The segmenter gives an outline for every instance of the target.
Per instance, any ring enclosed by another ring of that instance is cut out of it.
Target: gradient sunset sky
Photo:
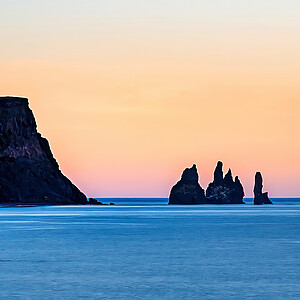
[[[226,171],[231,166],[234,175],[239,175],[248,196],[252,196],[254,173],[260,170],[264,177],[265,189],[274,197],[300,195],[300,0],[205,0],[153,0],[149,1],[137,0],[51,0],[0,0],[0,94],[24,96],[28,98],[37,120],[39,131],[47,138],[63,172],[88,196],[101,197],[167,197],[171,188],[179,179],[184,168],[196,163],[200,176],[200,183],[204,189],[211,180],[217,160],[222,160]]]

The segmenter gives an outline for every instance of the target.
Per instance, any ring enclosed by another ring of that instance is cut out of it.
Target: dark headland
[[[17,203],[28,204],[87,204],[87,197],[65,176],[60,171],[59,166],[52,153],[47,139],[38,132],[34,116],[29,106],[28,99],[19,97],[0,97],[0,203],[19,204]]]

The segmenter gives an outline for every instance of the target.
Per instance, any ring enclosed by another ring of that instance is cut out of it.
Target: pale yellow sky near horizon
[[[43,1],[30,0],[26,5],[20,1],[2,1],[5,8],[0,14],[0,37],[4,46],[0,48],[0,94],[28,96],[42,134],[47,137],[62,170],[89,196],[167,196],[171,187],[179,178],[183,169],[197,163],[201,184],[204,188],[209,183],[217,160],[223,160],[226,172],[229,166],[244,184],[247,196],[251,196],[255,171],[261,170],[265,179],[265,187],[272,196],[300,196],[300,144],[299,140],[300,118],[300,22],[299,18],[300,6],[296,1],[232,1],[187,1],[184,6],[182,1],[143,2],[133,1],[79,1],[55,1],[50,4]]]

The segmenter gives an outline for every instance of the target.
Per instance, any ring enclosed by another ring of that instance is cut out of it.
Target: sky
[[[248,197],[252,196],[255,171],[262,171],[265,190],[269,191],[271,197],[300,197],[300,17],[300,2],[296,0],[211,0],[158,0],[145,1],[137,0],[59,0],[0,0],[0,94],[28,97],[38,124],[38,130],[47,138],[63,172],[88,196],[99,197],[168,197],[171,188],[179,179],[184,168],[197,164],[201,186],[206,188],[211,179],[217,160],[223,160],[225,173],[230,166],[234,175],[239,175]]]

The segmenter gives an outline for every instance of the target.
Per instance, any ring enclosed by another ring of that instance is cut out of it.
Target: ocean
[[[275,205],[263,206],[251,206],[252,199],[246,199],[247,205],[225,205],[167,206],[167,199],[118,199],[98,199],[104,203],[115,202],[115,206],[54,206],[0,207],[0,299],[172,299],[300,299],[300,199],[272,199]]]

